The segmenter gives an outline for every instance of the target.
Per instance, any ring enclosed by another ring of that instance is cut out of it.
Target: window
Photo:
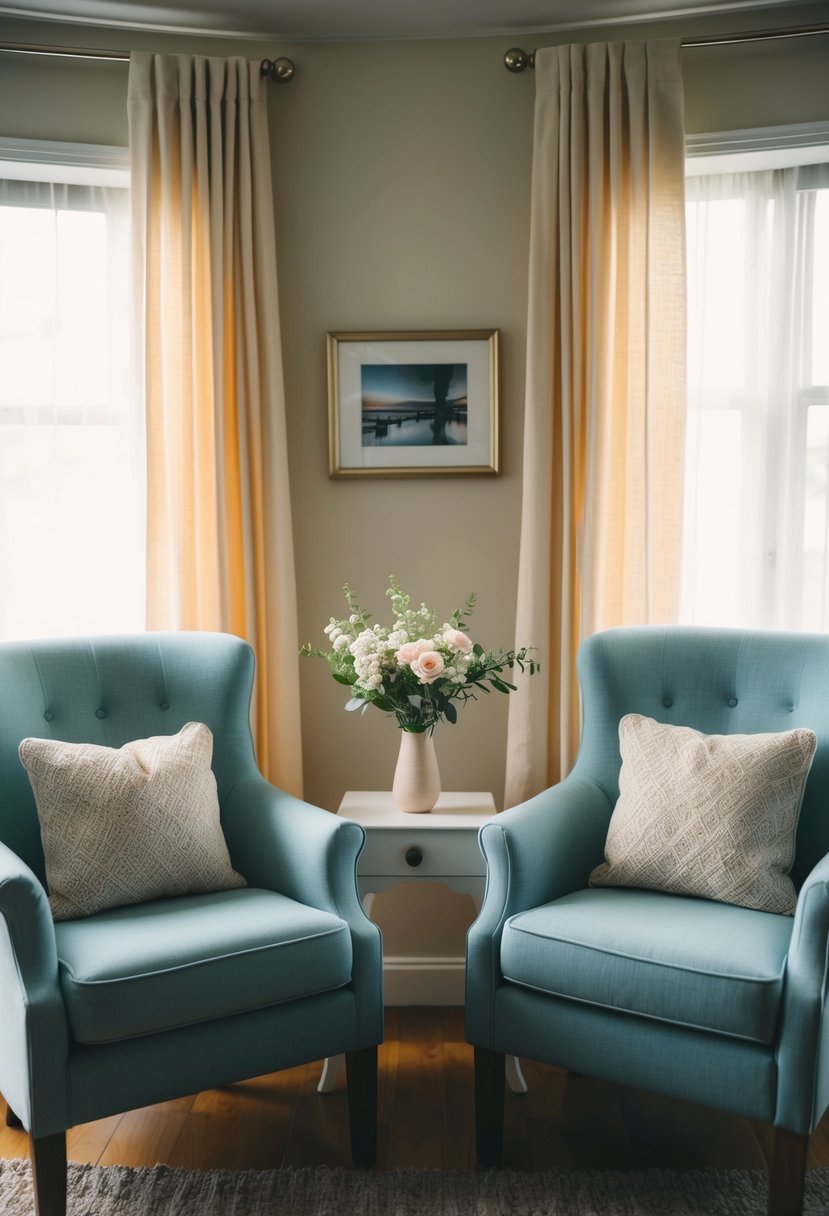
[[[132,390],[130,370],[130,280],[128,176],[122,164],[89,165],[95,157],[71,145],[0,147],[0,545],[0,639],[141,629],[144,625],[143,445],[140,406]]]
[[[691,623],[823,630],[829,628],[829,162],[740,172],[693,174],[687,181],[688,274],[688,410],[681,621]]]

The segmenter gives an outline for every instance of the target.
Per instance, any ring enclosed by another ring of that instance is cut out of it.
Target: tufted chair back
[[[43,880],[44,866],[36,808],[27,775],[18,757],[19,741],[30,736],[119,747],[136,738],[175,734],[187,721],[203,721],[214,735],[213,770],[217,780],[220,806],[238,780],[256,773],[248,712],[255,660],[247,643],[229,635],[181,632],[78,638],[0,644],[0,839]]]
[[[798,833],[796,861],[791,874],[797,888],[822,855],[829,853],[829,635],[733,630],[669,626],[610,630],[587,639],[579,654],[579,673],[584,705],[583,739],[575,771],[598,782],[615,804],[621,763],[617,726],[622,715],[635,712],[668,724],[689,726],[707,734],[778,732],[798,727],[809,727],[817,734],[817,749],[804,797]]]

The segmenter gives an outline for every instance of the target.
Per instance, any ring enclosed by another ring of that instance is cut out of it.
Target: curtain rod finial
[[[275,60],[264,59],[260,66],[260,75],[267,76],[270,80],[282,83],[290,81],[295,75],[295,66],[293,61],[286,57],[280,57]]]
[[[504,64],[507,70],[513,73],[521,73],[528,67],[534,67],[534,52],[527,52],[520,48],[515,47],[508,49],[504,56]]]

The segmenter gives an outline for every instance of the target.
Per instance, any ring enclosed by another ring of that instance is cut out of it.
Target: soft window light
[[[743,173],[694,175],[688,178],[688,400],[681,620],[686,623],[823,630],[829,627],[829,317],[829,281],[823,269],[829,264],[829,165]]]
[[[125,189],[0,179],[0,476],[0,635],[3,639],[138,630],[144,626],[143,443],[129,376],[129,284],[128,195]]]

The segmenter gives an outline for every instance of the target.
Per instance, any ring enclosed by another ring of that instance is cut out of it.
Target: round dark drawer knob
[[[415,868],[419,866],[423,860],[423,854],[421,848],[417,846],[410,846],[405,853],[405,861],[410,867]]]

